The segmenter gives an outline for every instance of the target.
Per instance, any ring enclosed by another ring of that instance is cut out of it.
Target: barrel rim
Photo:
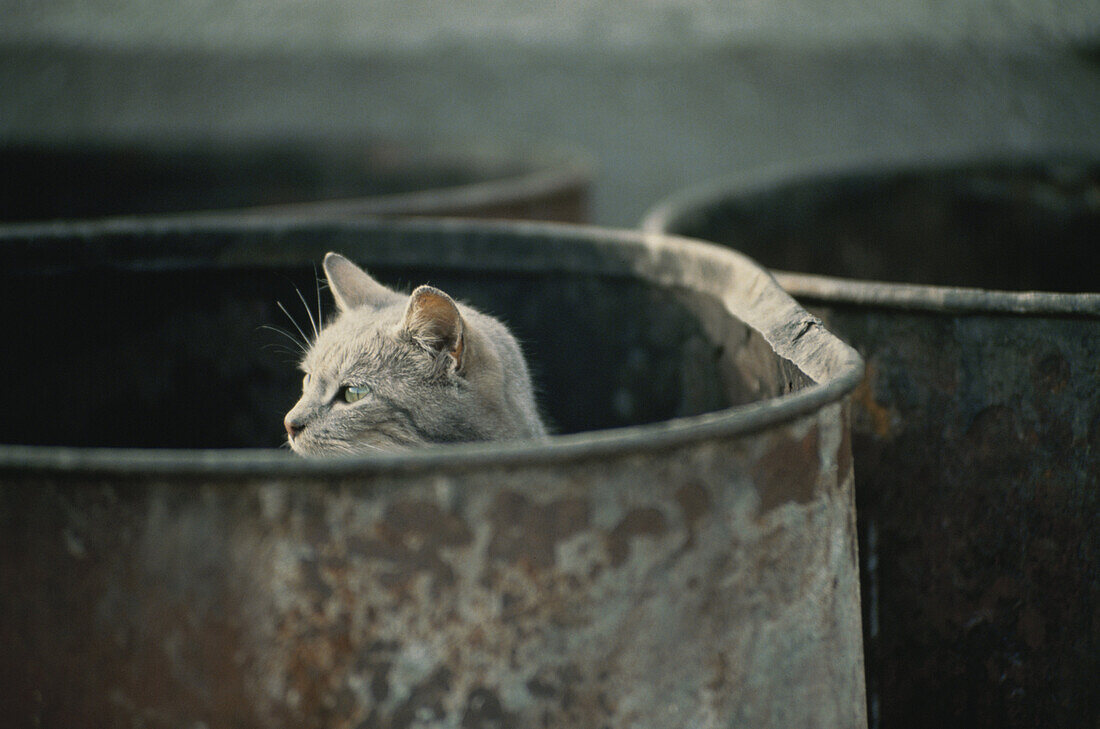
[[[587,194],[594,175],[595,163],[590,155],[578,149],[553,144],[521,145],[514,143],[493,145],[486,141],[419,142],[415,139],[397,139],[339,135],[325,138],[302,138],[290,136],[273,138],[248,138],[235,143],[206,139],[170,145],[144,139],[98,140],[87,145],[70,143],[52,146],[65,149],[91,149],[95,151],[144,150],[188,151],[196,149],[214,154],[223,149],[237,149],[241,145],[264,152],[284,151],[297,154],[330,153],[342,148],[388,146],[411,151],[419,161],[470,165],[487,169],[495,165],[516,165],[512,173],[479,181],[388,194],[306,199],[290,203],[246,205],[242,207],[144,213],[117,213],[86,218],[0,222],[4,227],[63,222],[83,222],[131,219],[198,219],[228,215],[291,218],[308,216],[325,217],[371,215],[432,215],[451,214],[457,210],[478,210],[517,205],[565,194]],[[34,141],[9,140],[8,147],[51,148],[50,144]]]
[[[686,188],[662,199],[647,211],[639,227],[648,232],[674,234],[683,217],[702,207],[709,206],[737,196],[761,193],[776,187],[817,182],[836,177],[874,176],[887,171],[900,173],[987,166],[1030,166],[1091,163],[1100,164],[1100,145],[1070,144],[1029,151],[997,149],[880,155],[830,156],[754,167]],[[773,269],[774,276],[783,288],[799,300],[934,313],[1042,316],[1100,317],[1100,293],[995,290],[976,287],[900,283]]]
[[[522,168],[516,174],[475,182],[414,191],[358,198],[343,198],[309,201],[270,206],[254,206],[246,209],[249,214],[299,216],[307,213],[321,217],[347,215],[441,215],[460,209],[474,211],[491,207],[504,207],[572,192],[584,193],[592,183],[594,163],[587,155],[577,151],[554,147],[536,147],[525,149],[514,147],[489,148],[484,145],[460,145],[450,148],[434,143],[430,148],[446,159],[459,160],[467,159],[482,164],[489,162],[518,162]]]
[[[700,415],[635,426],[551,437],[547,442],[503,442],[434,446],[414,452],[303,460],[279,449],[193,450],[88,448],[0,444],[0,472],[96,473],[106,475],[300,476],[333,477],[373,474],[421,472],[445,467],[453,471],[477,467],[559,463],[581,459],[621,456],[691,445],[710,439],[741,436],[806,416],[845,398],[861,382],[864,364],[859,354],[829,331],[779,287],[772,275],[742,254],[716,245],[675,236],[556,223],[480,221],[438,218],[387,219],[369,218],[354,221],[254,220],[228,216],[219,219],[191,220],[128,220],[0,226],[0,249],[22,243],[37,250],[50,241],[78,240],[83,252],[96,244],[106,248],[129,236],[236,235],[246,241],[220,255],[216,265],[240,265],[243,261],[235,256],[250,253],[248,235],[274,238],[273,251],[300,264],[314,260],[316,251],[285,246],[286,236],[322,231],[362,238],[369,235],[465,236],[475,241],[503,239],[509,247],[519,245],[536,264],[563,271],[575,264],[577,273],[591,273],[592,255],[571,262],[539,247],[549,241],[603,257],[609,267],[671,289],[697,282],[696,290],[716,297],[730,315],[762,334],[777,355],[790,361],[808,376],[812,383],[799,391]],[[497,268],[504,271],[520,257],[512,255]]]

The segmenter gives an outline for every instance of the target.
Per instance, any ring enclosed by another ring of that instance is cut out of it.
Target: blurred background
[[[600,225],[634,226],[653,202],[687,185],[763,164],[823,157],[982,150],[1040,150],[1095,136],[1100,126],[1100,4],[1097,0],[741,0],[719,3],[696,0],[563,0],[552,4],[517,0],[467,0],[445,3],[416,0],[0,0],[0,141],[6,144],[250,138],[361,134],[400,140],[465,141],[564,148],[586,152],[596,165],[589,216]]]

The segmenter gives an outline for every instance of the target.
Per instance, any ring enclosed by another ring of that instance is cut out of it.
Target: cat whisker
[[[277,301],[277,305],[291,322],[302,337],[303,348],[308,348],[309,338],[304,331],[298,324],[281,302]]]
[[[269,343],[261,347],[262,350],[272,350],[278,353],[282,353],[297,356],[298,353],[293,350],[291,350],[283,345],[278,343]]]
[[[273,331],[288,339],[300,350],[304,350],[304,344],[289,331],[278,327],[267,325],[262,325],[256,328]]]
[[[296,367],[302,362],[302,355],[301,351],[292,350],[280,344],[267,344],[260,349],[270,350],[278,354],[290,355],[291,359],[284,359],[280,362]]]
[[[304,355],[306,352],[306,346],[289,332],[281,328],[267,325],[261,325],[258,329],[266,329],[277,333],[289,339],[298,349],[300,353]]]
[[[348,442],[341,445],[344,451],[349,454],[354,455],[361,453],[363,448],[370,450],[381,452],[388,452],[383,448],[373,444],[362,442]]]
[[[315,287],[317,302],[317,322],[319,327],[323,322],[323,316],[321,298],[321,280],[317,273],[316,263],[313,264],[314,270]]]
[[[301,364],[302,357],[297,353],[285,348],[280,348],[277,352],[281,354],[291,355],[291,359],[284,359],[280,360],[280,364],[288,365],[294,368]]]
[[[305,309],[311,325],[315,340],[319,334],[318,325],[304,297],[299,289],[295,286],[295,290],[302,304]]]

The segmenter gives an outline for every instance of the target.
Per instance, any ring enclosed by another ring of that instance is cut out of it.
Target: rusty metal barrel
[[[750,172],[675,196],[650,212],[645,228],[687,234],[733,246],[776,270],[779,283],[865,357],[868,375],[854,396],[853,441],[863,574],[864,620],[872,726],[1063,727],[1092,725],[1100,715],[1100,628],[1096,611],[1100,594],[1100,292],[1100,278],[1095,262],[1100,235],[1100,154],[1080,150],[1061,154],[831,165]]]
[[[590,163],[580,154],[556,149],[538,149],[469,144],[412,144],[357,137],[217,140],[128,140],[54,143],[13,141],[0,146],[0,166],[7,182],[0,196],[0,222],[70,220],[141,215],[191,215],[216,212],[259,217],[356,217],[380,215],[531,219],[581,223],[587,219],[587,198],[592,175]]]
[[[848,397],[863,375],[862,361],[750,260],[716,246],[672,237],[547,224],[419,220],[318,221],[128,221],[78,225],[20,226],[0,231],[0,287],[7,316],[0,463],[0,714],[19,723],[64,726],[413,727],[856,727],[866,725]],[[543,442],[465,444],[359,458],[299,459],[280,447],[281,418],[301,387],[292,356],[265,327],[317,303],[316,264],[328,250],[342,251],[391,286],[431,283],[507,321],[524,345],[554,436]]]

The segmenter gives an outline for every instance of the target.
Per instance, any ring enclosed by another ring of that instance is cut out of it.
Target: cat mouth
[[[296,435],[287,437],[287,442],[291,450],[297,455],[310,457],[315,456],[334,455],[338,450],[323,443],[319,443],[316,439],[300,433]]]

